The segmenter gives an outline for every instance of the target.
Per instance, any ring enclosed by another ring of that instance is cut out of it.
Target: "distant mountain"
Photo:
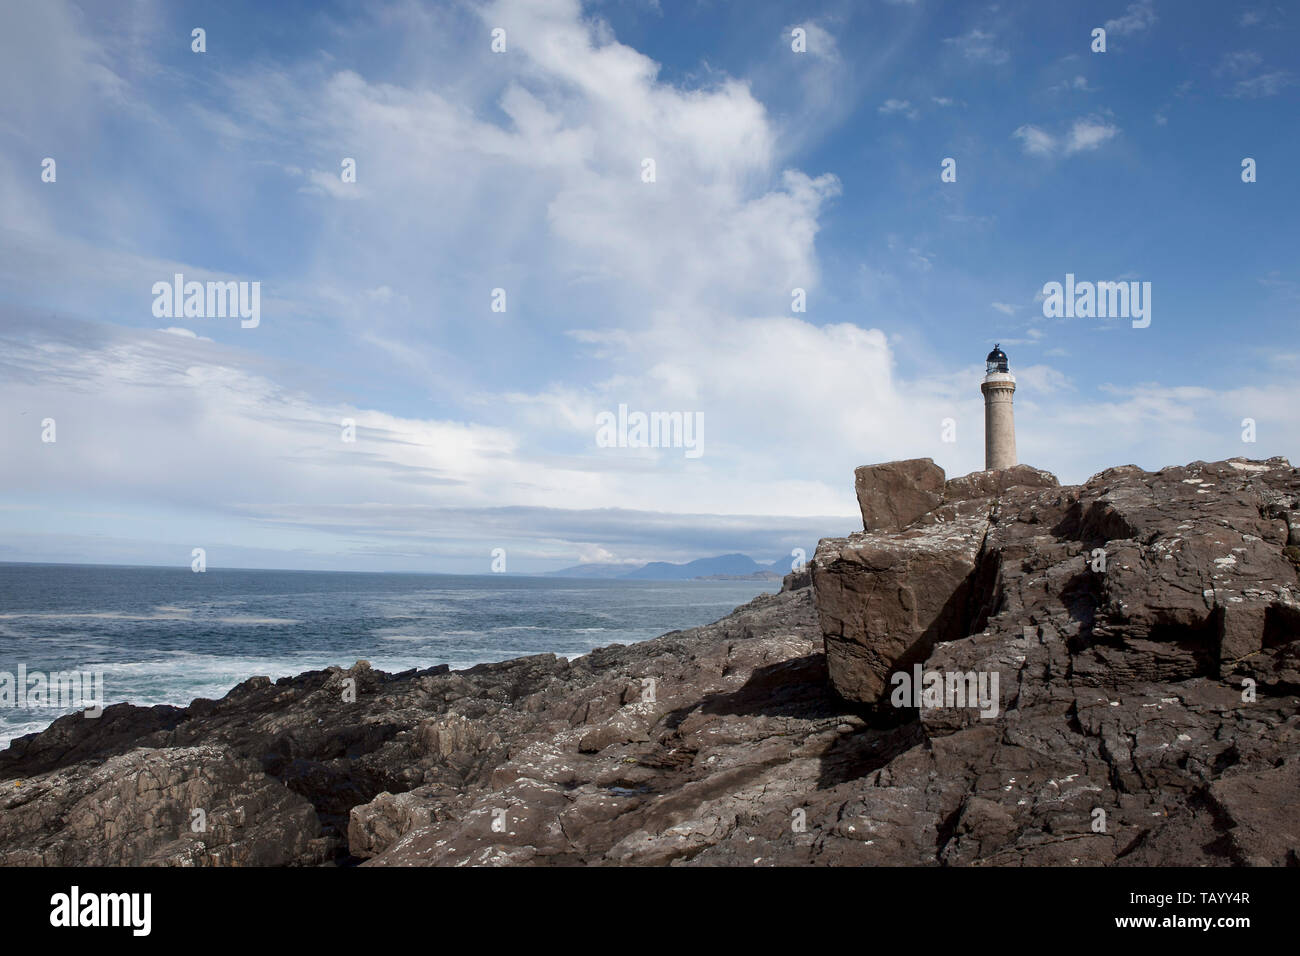
[[[737,576],[748,576],[756,572],[771,570],[768,566],[761,565],[746,555],[736,553],[715,557],[698,559],[684,564],[673,564],[665,562],[652,562],[637,570],[621,575],[623,579],[640,580],[683,580],[720,575]]]
[[[781,577],[790,572],[792,559],[789,555],[783,555],[770,562],[759,562],[744,554],[735,553],[700,559],[685,563],[653,562],[640,566],[610,563],[587,563],[546,573],[542,576],[605,579],[644,580],[675,580],[745,578]]]

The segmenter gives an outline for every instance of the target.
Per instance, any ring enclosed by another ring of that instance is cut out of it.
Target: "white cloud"
[[[358,200],[366,197],[367,193],[364,187],[355,182],[349,183],[343,181],[338,173],[312,170],[307,173],[308,184],[302,187],[303,191],[326,195],[336,199],[353,200]]]
[[[213,339],[198,335],[194,330],[181,327],[168,327],[157,330],[165,333],[206,342],[213,342]]]
[[[891,115],[900,114],[905,116],[910,119],[915,119],[918,115],[917,111],[908,100],[892,99],[887,100],[878,108],[878,112],[884,115]]]
[[[25,433],[3,436],[17,450],[0,469],[15,495],[41,487],[72,498],[93,495],[277,526],[290,548],[298,533],[336,535],[382,549],[393,536],[411,534],[410,509],[554,509],[588,508],[652,508],[680,514],[853,514],[851,488],[793,460],[757,456],[763,424],[753,418],[756,369],[778,381],[785,346],[765,333],[748,378],[736,367],[726,387],[708,382],[713,367],[731,369],[737,341],[769,326],[747,317],[785,303],[795,285],[816,293],[818,214],[839,189],[836,179],[777,166],[774,124],[745,83],[722,77],[699,89],[659,83],[657,63],[614,40],[572,2],[506,3],[486,8],[483,21],[509,25],[513,65],[497,89],[459,91],[484,103],[478,110],[426,86],[376,82],[348,70],[324,72],[315,64],[226,76],[228,99],[196,117],[224,138],[275,146],[278,170],[306,170],[307,190],[360,201],[312,203],[316,223],[291,286],[311,300],[304,310],[336,317],[333,347],[380,355],[396,373],[463,376],[463,387],[439,388],[439,404],[460,404],[461,416],[396,414],[336,397],[336,390],[283,386],[287,368],[249,353],[275,334],[296,337],[307,350],[324,338],[264,307],[264,325],[234,351],[180,325],[148,337],[110,327],[53,346],[18,342],[8,355],[28,375],[45,367],[46,381],[9,381],[4,401],[59,418],[58,460]],[[556,362],[554,386],[531,394],[506,377],[476,376],[462,351],[438,355],[439,333],[545,341],[582,322],[583,315],[610,323],[590,330],[609,355],[610,375],[583,376]],[[594,447],[595,413],[622,400],[648,410],[685,408],[706,412],[705,457],[695,464],[669,453],[624,454]],[[64,254],[67,242],[47,234],[50,263],[76,261],[148,291],[144,278],[205,272],[197,266]],[[450,282],[509,286],[512,312],[495,328],[464,320],[442,295]],[[807,340],[805,370],[858,339],[827,336],[795,321]],[[556,528],[551,550],[611,547]],[[342,156],[357,156],[358,183],[344,185],[330,164]],[[338,437],[342,418],[356,420],[358,441],[348,445]],[[641,160],[655,158],[657,182],[641,182]],[[823,57],[835,53],[829,33],[816,35]],[[526,519],[504,533],[527,537]],[[639,330],[622,341],[610,325]],[[585,295],[601,308],[572,309]],[[364,518],[383,512],[382,530]]]
[[[1093,118],[1077,119],[1072,126],[1065,147],[1065,152],[1069,154],[1084,151],[1094,150],[1117,135],[1119,131],[1117,127],[1103,120]]]
[[[840,185],[832,175],[784,167],[777,124],[746,82],[716,75],[703,85],[661,81],[658,63],[615,39],[572,0],[509,0],[484,7],[481,22],[508,26],[512,55],[495,70],[472,69],[483,52],[436,46],[439,24],[424,24],[416,64],[438,63],[442,85],[417,69],[365,76],[322,57],[223,77],[221,95],[193,118],[212,134],[182,156],[212,164],[193,189],[198,217],[259,248],[235,211],[257,205],[214,141],[266,153],[268,169],[312,218],[297,273],[280,277],[280,307],[239,347],[203,339],[188,325],[133,330],[97,325],[62,332],[42,316],[9,317],[0,357],[3,448],[0,477],[10,494],[124,502],[138,513],[180,513],[169,532],[187,540],[218,521],[263,546],[323,550],[342,541],[357,554],[483,554],[485,542],[516,541],[535,552],[600,560],[766,533],[806,535],[819,515],[853,526],[852,467],[868,462],[930,454],[954,475],[982,467],[980,368],[928,363],[924,374],[901,378],[891,343],[880,329],[787,315],[793,286],[818,296],[817,230]],[[1018,367],[1021,446],[1029,459],[1075,480],[1127,456],[1165,465],[1188,447],[1215,447],[1219,393],[1147,389],[1082,403],[1058,368],[1029,362]],[[85,314],[99,314],[95,297],[120,283],[147,304],[145,278],[226,272],[118,250],[151,249],[162,201],[150,195],[134,215],[116,218],[107,198],[96,219],[135,241],[100,249],[56,232],[36,202],[5,207],[4,277],[65,275],[75,261]],[[594,447],[595,415],[624,401],[636,409],[701,411],[705,421],[705,457],[691,463],[672,450],[627,453]],[[1119,133],[1105,118],[1085,117],[1056,130],[1026,124],[1015,132],[1027,152],[1054,157],[1098,148]],[[88,103],[141,98],[93,69],[111,64],[96,48],[81,47],[87,73],[57,78]],[[1295,395],[1285,388],[1241,398],[1286,438]],[[970,62],[1005,63],[1010,57],[992,35],[976,30],[947,42]],[[906,271],[932,268],[931,236],[891,243]],[[363,354],[383,368],[366,399],[351,397]],[[331,374],[253,352],[278,334],[292,344],[285,354]],[[48,414],[59,419],[59,443],[46,447],[31,424]],[[332,164],[356,155],[359,189],[344,189]],[[510,313],[488,315],[487,290],[508,287]],[[531,380],[503,362],[514,350],[544,373]],[[376,16],[428,17],[426,8],[397,4]],[[818,27],[819,59],[836,57],[832,33]],[[940,422],[958,420],[959,443],[942,443]],[[358,442],[341,442],[341,419],[356,419]],[[656,182],[640,181],[643,158],[656,160]],[[891,100],[880,111],[908,115],[912,101]],[[89,523],[78,531],[86,541],[110,531]],[[1180,426],[1166,443],[1159,413]],[[1077,434],[1108,436],[1085,448]]]
[[[1051,133],[1031,124],[1024,125],[1014,130],[1013,137],[1020,140],[1025,153],[1044,157],[1065,156],[1096,150],[1119,134],[1119,128],[1101,117],[1082,117],[1073,121],[1068,130],[1060,134]]]
[[[1031,124],[1026,124],[1016,129],[1012,136],[1021,140],[1025,152],[1033,155],[1048,156],[1052,155],[1058,148],[1056,138],[1038,127]]]
[[[802,28],[805,32],[806,42],[806,51],[809,55],[835,63],[839,63],[840,57],[837,41],[834,35],[819,23],[812,21],[808,21],[787,27],[783,32],[784,37],[789,38],[795,26]]]
[[[997,45],[996,36],[978,29],[972,29],[968,34],[946,38],[942,41],[958,50],[963,57],[972,62],[999,65],[1006,63],[1011,58],[1007,50]]]
[[[1157,21],[1151,0],[1140,0],[1136,3],[1130,4],[1123,15],[1117,18],[1106,21],[1104,27],[1108,34],[1128,35],[1144,31],[1154,25]]]

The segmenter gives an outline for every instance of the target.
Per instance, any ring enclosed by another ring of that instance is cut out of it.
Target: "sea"
[[[29,676],[73,671],[103,674],[103,702],[186,705],[197,697],[220,698],[236,684],[259,674],[275,679],[333,665],[350,666],[359,659],[388,672],[446,664],[454,669],[546,652],[570,658],[613,643],[626,644],[715,621],[758,594],[778,590],[781,582],[756,580],[660,582],[492,575],[488,576],[208,569],[0,563],[0,683],[8,673],[13,688],[21,666]],[[56,717],[81,707],[29,706],[50,701],[12,693],[0,696],[0,750],[16,737],[43,729]]]

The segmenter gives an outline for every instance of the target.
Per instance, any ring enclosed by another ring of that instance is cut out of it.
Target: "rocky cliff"
[[[364,860],[366,865],[567,864],[1294,865],[1300,862],[1300,472],[1281,459],[1193,464],[1152,473],[1124,466],[1066,488],[1045,472],[1023,467],[950,480],[928,459],[857,470],[864,531],[820,544],[811,568],[717,623],[627,647],[614,646],[568,662],[545,655],[450,672],[443,668],[387,675],[360,663],[276,682],[254,677],[219,701],[196,701],[187,708],[112,706],[97,720],[70,716],[0,753],[0,864],[313,864]]]

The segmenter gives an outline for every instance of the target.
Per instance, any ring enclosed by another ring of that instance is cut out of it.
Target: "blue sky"
[[[983,467],[981,360],[1000,341],[1016,374],[1019,457],[1075,483],[1108,466],[1295,453],[1299,316],[1296,9],[1272,3],[675,3],[500,0],[494,3],[47,3],[12,7],[0,43],[0,477],[0,559],[188,564],[192,547],[205,547],[210,565],[478,572],[504,547],[510,571],[538,571],[589,561],[681,560],[735,550],[766,557],[857,527],[851,470],[856,464],[929,455],[955,475]],[[152,286],[180,272],[188,279],[261,282],[261,321],[154,317]],[[1070,272],[1082,280],[1151,282],[1151,320],[1044,318],[1040,290]],[[619,407],[703,416],[704,452],[598,446],[596,417]],[[1107,52],[1090,51],[1093,28],[1107,30]],[[807,311],[791,312],[792,288],[806,289]],[[940,182],[943,158],[956,159],[956,182]],[[1242,183],[1242,158],[1256,160],[1257,182]],[[356,442],[341,441],[341,419],[356,420]],[[206,52],[191,51],[193,28],[206,30]],[[341,181],[343,158],[356,160],[356,182]],[[506,311],[491,311],[492,289],[505,289]],[[491,51],[493,28],[505,30],[506,52]],[[56,160],[56,181],[41,181],[44,158]],[[41,441],[45,418],[56,421],[56,442]]]

